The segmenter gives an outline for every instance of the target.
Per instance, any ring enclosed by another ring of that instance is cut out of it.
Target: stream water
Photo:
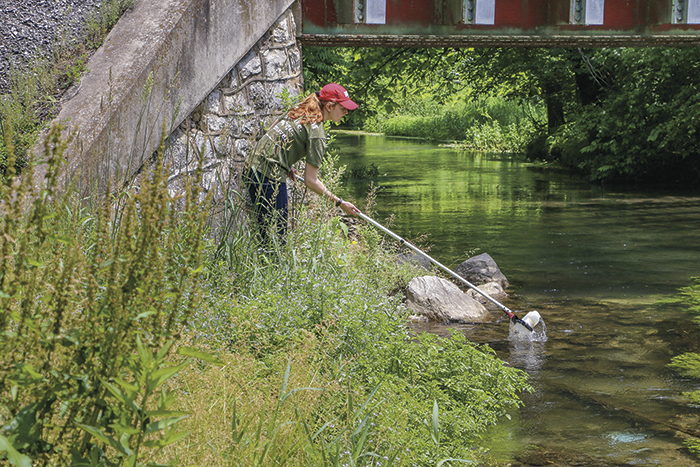
[[[390,229],[408,240],[427,233],[431,256],[451,268],[471,256],[485,252],[492,256],[511,283],[505,305],[516,312],[538,310],[546,324],[547,338],[536,342],[511,342],[507,318],[481,325],[416,325],[416,331],[448,334],[450,328],[457,328],[473,341],[490,345],[504,361],[529,373],[533,392],[521,395],[525,406],[485,434],[479,448],[487,452],[490,466],[573,465],[612,466],[625,465],[698,466],[700,461],[683,446],[683,439],[700,437],[700,409],[686,403],[681,393],[697,389],[700,382],[683,378],[666,367],[673,356],[700,347],[700,334],[691,314],[677,305],[659,303],[700,273],[700,194],[643,191],[621,192],[602,190],[558,170],[532,166],[514,161],[506,155],[465,152],[417,140],[339,133],[335,135],[341,163],[351,169],[378,166],[379,177],[349,180],[343,189],[361,205],[371,181],[379,187],[373,218],[384,225],[390,215],[396,216]]]

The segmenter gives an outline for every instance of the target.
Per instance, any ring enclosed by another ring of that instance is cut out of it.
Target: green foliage
[[[475,442],[476,434],[518,405],[517,393],[526,388],[526,377],[522,372],[508,368],[496,358],[488,347],[479,347],[467,342],[462,334],[454,332],[449,338],[441,338],[432,334],[421,334],[411,341],[407,335],[389,340],[386,344],[376,344],[373,352],[361,359],[362,371],[372,382],[374,377],[383,380],[387,390],[387,399],[403,394],[404,404],[422,411],[430,410],[425,401],[435,401],[442,408],[441,427],[442,438],[439,446],[433,446],[429,443],[414,441],[418,456],[423,456],[421,462],[427,463],[439,456],[461,457],[468,456],[469,442]],[[397,426],[416,436],[422,432],[422,422],[416,417]]]
[[[700,355],[691,353],[687,353],[672,358],[672,363],[668,366],[682,373],[687,376],[700,379]]]
[[[469,53],[464,49],[407,48],[335,48],[319,47],[304,49],[304,72],[308,90],[316,90],[318,86],[333,81],[343,84],[360,106],[358,110],[352,112],[347,119],[352,126],[358,127],[367,120],[377,119],[381,120],[386,113],[392,113],[406,104],[411,98],[432,95],[436,102],[443,103],[454,93],[465,90],[468,83],[458,71],[459,65],[469,60]]]
[[[169,196],[160,161],[153,172],[144,176],[138,193],[121,193],[119,201],[108,198],[75,199],[71,191],[57,190],[63,167],[65,142],[60,139],[61,127],[51,129],[43,146],[47,170],[45,180],[35,187],[34,170],[27,170],[20,181],[8,170],[0,193],[0,206],[3,212],[0,228],[0,308],[5,311],[0,317],[0,415],[5,451],[16,458],[15,450],[36,465],[118,465],[141,465],[139,448],[157,449],[176,438],[172,428],[180,420],[166,409],[173,399],[166,391],[156,392],[181,366],[164,366],[175,339],[197,306],[204,217],[195,204],[199,192],[191,185],[180,214],[168,208],[175,201]]]
[[[688,440],[687,439],[684,443],[693,454],[700,457],[700,441],[692,439]]]
[[[382,121],[379,127],[380,131],[389,136],[404,136],[424,138],[442,141],[453,141],[462,139],[469,128],[476,124],[481,115],[477,106],[468,106],[463,104],[448,108],[440,108],[435,115],[408,115],[401,112]]]
[[[123,365],[130,372],[128,380],[122,379],[128,372],[121,373],[121,377],[115,377],[112,382],[102,379],[101,382],[117,402],[115,413],[119,413],[119,418],[107,426],[92,426],[76,422],[76,425],[99,441],[112,448],[121,463],[129,466],[144,465],[138,462],[141,448],[162,448],[181,440],[188,433],[175,431],[176,425],[188,415],[185,413],[169,410],[177,396],[164,388],[164,383],[188,365],[187,361],[176,365],[166,366],[166,357],[173,343],[169,341],[154,355],[151,350],[145,347],[140,337],[136,336],[137,354],[127,357]],[[152,411],[148,409],[154,396],[158,396]],[[86,465],[92,464],[85,458],[82,463]],[[74,454],[73,462],[80,463]]]
[[[3,223],[0,304],[10,312],[2,317],[2,375],[0,389],[1,445],[8,459],[19,465],[159,465],[193,426],[188,424],[186,401],[195,395],[170,386],[177,381],[196,382],[195,368],[172,351],[183,331],[198,347],[178,347],[181,356],[221,363],[207,356],[206,350],[254,357],[258,372],[234,374],[238,384],[253,388],[268,383],[275,361],[293,356],[301,342],[314,342],[300,367],[325,383],[291,387],[291,365],[288,361],[276,404],[262,412],[236,410],[226,440],[232,440],[221,455],[251,465],[266,465],[272,459],[287,459],[298,465],[445,465],[473,459],[468,439],[518,404],[517,392],[527,388],[523,372],[505,367],[490,350],[470,345],[459,333],[446,340],[432,335],[412,336],[406,327],[400,291],[415,272],[408,266],[397,267],[378,233],[367,226],[355,226],[353,234],[324,201],[313,199],[294,208],[296,225],[285,244],[259,255],[256,242],[244,228],[229,229],[217,244],[206,245],[212,261],[201,265],[203,215],[195,204],[197,189],[188,189],[182,213],[173,212],[161,166],[143,179],[138,193],[124,193],[112,200],[76,200],[55,190],[63,147],[56,128],[47,141],[48,177],[45,190],[33,193],[32,171],[27,171],[22,184],[8,175],[3,190]],[[336,188],[343,170],[334,169],[332,156],[323,176],[329,187]],[[232,193],[229,216],[240,216],[241,201]],[[301,401],[303,395],[320,393],[311,412]],[[431,431],[422,423],[433,408]],[[212,385],[202,395],[210,402]]]
[[[73,85],[78,83],[82,74],[87,71],[86,65],[87,59],[87,54],[83,54],[73,63],[69,64],[66,68],[65,73],[65,79],[62,85],[65,89]]]
[[[135,0],[108,0],[101,3],[98,11],[94,13],[87,19],[86,36],[86,41],[89,47],[96,50],[101,45],[103,40],[122,15],[134,4]]]
[[[273,451],[288,458],[304,457],[297,465],[452,465],[459,459],[472,460],[476,434],[519,405],[517,393],[528,388],[525,373],[505,366],[488,347],[473,346],[458,332],[446,339],[430,334],[413,336],[407,328],[402,295],[388,293],[402,290],[415,272],[409,265],[396,266],[395,259],[376,231],[365,224],[355,225],[352,238],[326,202],[312,199],[310,205],[295,206],[290,210],[297,213],[285,245],[279,244],[265,254],[256,253],[256,242],[245,229],[230,229],[220,244],[218,259],[204,270],[207,283],[202,310],[190,323],[197,340],[223,352],[250,354],[263,365],[291,352],[300,340],[320,342],[312,350],[319,380],[338,382],[343,388],[325,389],[311,414],[296,406],[294,415],[282,419],[285,407],[276,403],[263,417],[260,413],[236,414],[234,451],[226,454],[256,466]],[[439,423],[427,432],[423,421],[433,408],[433,400],[440,406]],[[302,427],[309,445],[305,447],[293,443]],[[327,172],[323,179],[333,190],[338,178]],[[240,374],[237,383],[244,387],[255,384]],[[313,386],[304,386],[299,391],[311,391]]]
[[[696,316],[695,320],[700,326],[700,278],[694,277],[692,285],[682,288],[676,296],[665,301],[672,303],[680,303]],[[700,354],[693,352],[689,352],[673,357],[671,362],[668,366],[685,376],[696,379],[700,379]],[[700,441],[693,439],[685,441],[686,446],[696,455],[700,458]],[[691,404],[700,405],[700,390],[695,390],[684,394]]]
[[[502,97],[474,98],[469,94],[465,94],[453,104],[438,105],[431,97],[411,99],[389,118],[376,121],[370,129],[394,136],[406,136],[445,141],[460,141],[465,148],[479,150],[524,152],[526,146],[534,134],[538,132],[539,123],[544,117],[542,106],[531,106],[526,102],[519,103]]]
[[[428,420],[424,419],[423,423],[430,435],[433,443],[438,450],[440,447],[440,436],[441,434],[439,418],[439,407],[437,401],[434,401],[432,413],[432,417]],[[451,462],[470,463],[474,463],[474,461],[461,459],[445,458],[436,462],[436,467],[439,467],[446,463]]]
[[[309,81],[318,84],[332,80],[343,82],[361,107],[350,115],[350,125],[388,134],[464,142],[471,149],[523,152],[530,159],[557,161],[597,183],[611,183],[695,186],[700,179],[697,120],[700,113],[699,80],[700,52],[693,48],[531,49],[527,48],[413,49],[363,48],[351,49],[305,48],[305,64]],[[489,109],[490,121],[478,99],[497,96],[508,116],[527,111],[531,116],[506,123],[502,121],[497,105]],[[470,99],[459,105],[454,100],[469,92]]]
[[[697,164],[697,150],[700,134],[697,130],[700,106],[697,89],[700,84],[700,54],[696,49],[649,48],[645,49],[608,49],[597,53],[594,60],[612,74],[610,88],[599,104],[590,106],[558,136],[553,150],[560,151],[563,159],[580,170],[593,180],[601,182],[666,183],[696,184],[700,176],[700,168]]]
[[[349,90],[353,90],[353,88],[346,78],[346,74],[352,65],[350,58],[350,49],[330,47],[308,47],[304,49],[303,58],[303,67],[305,88],[310,92],[316,91],[326,84],[331,82],[335,82],[341,84]]]

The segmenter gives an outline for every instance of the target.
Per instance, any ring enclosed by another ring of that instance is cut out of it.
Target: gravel
[[[86,19],[92,11],[96,11],[102,0],[0,0],[0,93],[8,93],[11,64],[21,64],[24,59],[30,59],[36,51],[41,54],[47,54],[59,38],[75,38],[81,36]]]

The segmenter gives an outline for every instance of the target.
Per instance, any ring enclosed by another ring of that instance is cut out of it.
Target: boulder
[[[507,297],[507,295],[500,283],[496,282],[491,282],[479,285],[478,288],[482,291],[490,296],[494,299],[500,302],[504,301]],[[501,309],[480,294],[472,289],[468,289],[466,292],[470,297],[483,304],[489,309]]]
[[[491,256],[485,253],[466,260],[455,268],[454,272],[476,286],[491,282],[498,282],[504,290],[509,286],[509,282]]]
[[[407,288],[407,306],[415,313],[425,317],[430,321],[479,323],[491,321],[493,313],[489,311],[479,302],[460,290],[456,285],[444,279],[434,276],[422,276],[411,280]]]

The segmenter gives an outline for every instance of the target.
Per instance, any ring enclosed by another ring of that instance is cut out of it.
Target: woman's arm
[[[304,180],[306,186],[313,191],[323,197],[327,197],[329,199],[335,204],[341,199],[330,192],[318,177],[319,168],[307,163],[306,162]],[[351,203],[346,201],[342,201],[339,207],[348,215],[355,215],[361,211]]]

